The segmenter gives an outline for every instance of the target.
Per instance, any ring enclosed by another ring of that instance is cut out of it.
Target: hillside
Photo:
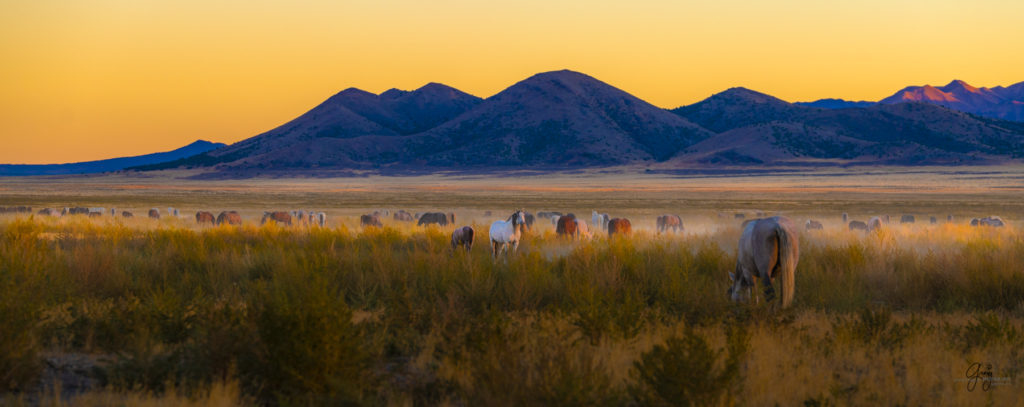
[[[58,175],[99,173],[122,170],[127,168],[171,162],[227,146],[222,143],[215,143],[203,140],[198,140],[188,145],[171,151],[143,155],[75,163],[31,165],[15,164],[0,164],[0,176]]]

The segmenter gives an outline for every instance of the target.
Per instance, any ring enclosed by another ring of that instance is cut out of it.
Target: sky
[[[473,0],[279,0],[0,0],[0,163],[53,163],[83,161],[171,150],[199,139],[231,143],[256,135],[296,117],[342,89],[354,87],[377,93],[393,88],[411,90],[436,81],[484,98],[536,73],[562,69],[578,70],[666,109],[693,103],[730,87],[743,86],[790,101],[807,101],[830,97],[860,100],[879,100],[908,85],[942,85],[959,78],[975,86],[1007,86],[1024,80],[1024,0],[872,0],[850,1],[792,0],[766,1],[740,0],[693,1],[671,0],[532,0],[497,2]]]

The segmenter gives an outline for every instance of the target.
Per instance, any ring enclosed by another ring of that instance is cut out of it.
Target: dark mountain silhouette
[[[239,142],[218,150],[177,162],[144,169],[159,169],[179,166],[200,167],[220,165],[221,169],[280,169],[377,167],[382,162],[397,159],[406,135],[414,134],[450,120],[480,103],[481,99],[442,84],[430,83],[414,91],[389,90],[379,95],[353,88],[339,92],[311,110],[291,121],[265,133]]]
[[[220,171],[233,172],[324,168],[445,167],[499,167],[518,166],[577,167],[624,164],[668,159],[685,147],[711,136],[711,132],[678,116],[586,75],[570,71],[558,71],[534,75],[483,101],[443,85],[431,84],[411,93],[393,89],[377,95],[355,89],[342,91],[300,117],[271,131],[212,152],[150,169],[184,166],[214,167]]]
[[[474,109],[452,121],[427,132],[421,137],[410,141],[406,157],[407,162],[441,166],[493,165],[504,166],[587,166],[623,164],[667,159],[683,148],[711,136],[710,132],[690,122],[587,75],[570,71],[557,71],[534,75],[489,98]]]
[[[695,104],[673,110],[697,124],[716,130],[718,135],[688,148],[671,161],[675,163],[748,165],[753,164],[857,163],[898,164],[953,164],[989,162],[1024,156],[1024,125],[984,118],[922,102],[875,105],[867,108],[825,109],[790,104],[769,96],[744,89],[731,89]]]
[[[54,175],[99,173],[122,170],[131,167],[169,162],[203,153],[226,146],[222,143],[215,143],[203,140],[198,140],[188,145],[171,151],[136,156],[75,163],[34,165],[30,164],[0,164],[0,176]]]
[[[735,87],[714,95],[700,102],[690,105],[677,108],[671,111],[697,124],[715,132],[721,132],[736,128],[767,121],[790,120],[806,113],[810,109],[789,103],[777,98],[741,87]]]
[[[356,89],[343,90],[294,120],[268,132],[204,154],[143,168],[203,167],[212,171],[210,176],[243,177],[259,174],[322,173],[360,169],[387,171],[432,171],[452,169],[519,168],[549,169],[641,164],[661,167],[723,165],[968,164],[999,162],[1024,156],[1024,124],[960,112],[928,101],[852,105],[835,109],[791,103],[744,88],[732,88],[694,104],[669,111],[657,107],[587,75],[567,70],[536,74],[484,100],[434,82],[412,92],[392,89],[377,95]],[[974,87],[957,82],[937,91],[980,104],[990,99],[984,91],[976,98],[958,96],[961,92],[977,93]],[[1010,95],[1024,91],[1020,84],[1005,88],[993,88],[993,94]],[[922,90],[921,95],[936,95],[934,90]]]
[[[849,101],[841,99],[828,98],[810,102],[797,102],[793,104],[802,106],[829,109],[862,108],[869,107],[876,104],[876,102],[862,101]]]

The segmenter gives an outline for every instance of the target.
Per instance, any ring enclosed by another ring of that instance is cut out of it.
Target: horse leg
[[[766,297],[766,301],[770,301],[774,299],[774,289],[772,285],[773,271],[778,263],[778,243],[777,238],[772,237],[760,245],[755,250],[755,262],[758,275],[762,280]]]
[[[499,243],[493,240],[491,241],[492,247],[492,255],[495,260],[496,260],[498,256],[499,244]]]

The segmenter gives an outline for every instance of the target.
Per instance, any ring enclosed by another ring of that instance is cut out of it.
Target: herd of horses
[[[785,308],[793,302],[795,288],[795,273],[799,258],[799,237],[795,223],[786,216],[765,217],[763,213],[757,213],[758,217],[743,222],[737,249],[737,258],[734,271],[728,274],[732,284],[728,290],[728,296],[735,301],[749,301],[752,296],[758,299],[753,288],[760,282],[767,302],[781,297],[780,305]],[[576,239],[592,237],[591,229],[607,233],[609,237],[628,236],[633,232],[630,219],[613,217],[593,210],[590,224],[571,213],[541,211],[534,215],[518,208],[507,219],[494,221],[488,231],[492,257],[496,260],[503,254],[515,254],[522,239],[538,218],[550,220],[558,236]],[[273,222],[286,225],[305,224],[312,226],[326,226],[326,216],[324,212],[297,210],[264,212],[260,223]],[[434,212],[410,213],[404,210],[399,210],[392,215],[395,221],[416,222],[418,226],[437,225],[442,226],[455,225],[455,213]],[[98,207],[68,207],[61,210],[46,208],[39,210],[37,214],[50,216],[83,215],[94,217],[108,213],[112,216],[118,216],[117,210]],[[210,211],[199,211],[194,215],[197,224],[224,225],[241,225],[242,219],[237,211],[222,211],[216,216]],[[842,213],[842,220],[849,230],[869,232],[880,229],[891,221],[888,215],[873,216],[866,221],[850,220],[847,213]],[[471,250],[476,234],[471,226],[454,227],[450,242],[453,251],[459,249]],[[657,233],[671,232],[676,233],[684,231],[683,220],[679,215],[666,214],[656,217]],[[387,209],[359,216],[362,227],[383,227],[382,219],[392,214]],[[998,215],[971,219],[969,225],[983,227],[1002,227],[1006,224]],[[32,207],[18,206],[14,207],[0,207],[0,213],[32,213]],[[823,223],[809,218],[804,224],[805,231],[824,230]],[[162,210],[152,207],[146,216],[160,220]],[[899,222],[904,224],[915,223],[915,215],[901,215]],[[166,207],[168,216],[180,217],[179,210]],[[129,211],[121,211],[120,216],[129,218],[134,215]],[[733,219],[746,219],[744,214],[736,213]],[[779,296],[772,284],[779,280]],[[931,225],[938,222],[934,215],[929,218]],[[953,222],[953,215],[947,215],[947,222]]]
[[[881,229],[885,224],[889,224],[891,219],[889,215],[880,215],[869,218],[867,222],[856,220],[849,220],[849,215],[846,213],[842,213],[842,222],[847,225],[848,230],[855,231],[869,232]],[[981,218],[972,218],[969,223],[970,226],[976,227],[980,226],[987,227],[1005,227],[1005,222],[998,216],[993,215]],[[806,230],[820,230],[824,229],[823,224],[817,220],[809,219],[804,224]],[[915,215],[905,214],[900,217],[899,224],[911,224],[915,223],[916,219]],[[929,223],[933,225],[939,223],[938,218],[934,216],[929,216]],[[954,223],[954,215],[947,215],[946,220],[947,223]]]

